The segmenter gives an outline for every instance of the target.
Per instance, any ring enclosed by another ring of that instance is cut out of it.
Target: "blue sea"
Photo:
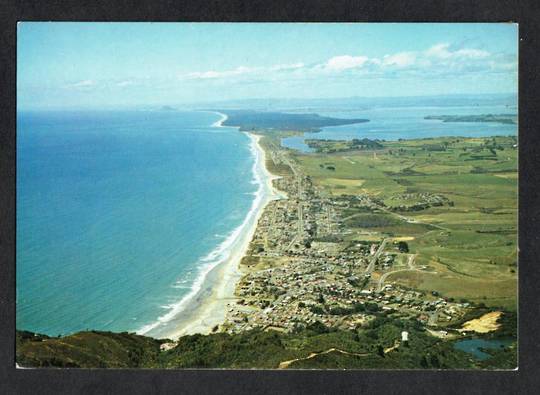
[[[254,161],[248,137],[234,128],[212,126],[222,117],[218,114],[206,112],[148,111],[19,112],[17,128],[17,328],[53,335],[64,334],[87,329],[122,331],[136,331],[155,322],[191,291],[201,273],[212,264],[212,253],[243,221],[251,206],[257,186],[253,181],[252,167]]]
[[[348,125],[326,127],[317,133],[307,133],[303,136],[295,136],[286,138],[281,141],[283,146],[305,152],[313,152],[303,141],[307,139],[349,140],[355,138],[365,138],[387,140],[410,139],[432,137],[453,136],[476,137],[517,135],[518,129],[517,125],[497,123],[475,122],[445,122],[438,120],[425,120],[424,116],[435,115],[471,115],[494,114],[517,114],[517,109],[513,100],[501,99],[493,103],[473,105],[459,105],[454,102],[444,105],[439,102],[435,105],[407,105],[402,106],[388,105],[381,105],[359,110],[317,112],[321,115],[339,118],[357,118],[368,119],[370,122]]]

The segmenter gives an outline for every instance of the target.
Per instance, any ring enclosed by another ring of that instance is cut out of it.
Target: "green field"
[[[291,156],[328,196],[367,195],[384,203],[383,209],[367,214],[360,209],[348,208],[342,217],[350,217],[344,223],[360,235],[367,230],[384,235],[410,237],[409,246],[412,252],[418,254],[416,261],[417,265],[426,265],[437,274],[405,271],[391,275],[390,280],[424,290],[434,290],[445,296],[466,299],[491,306],[498,306],[511,310],[516,310],[517,276],[517,143],[515,137],[461,138],[456,137],[383,142],[384,148],[373,151],[347,151],[319,154],[304,154],[296,152]],[[325,142],[326,150],[334,148],[339,151],[343,142]],[[442,200],[441,205],[430,205],[429,198]],[[422,202],[428,207],[413,208]]]

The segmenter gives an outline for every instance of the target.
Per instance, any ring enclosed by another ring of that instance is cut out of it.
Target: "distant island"
[[[165,105],[161,107],[161,111],[178,111],[177,109],[173,107],[168,105]]]
[[[429,120],[440,120],[444,122],[493,122],[507,124],[516,124],[517,120],[517,115],[513,114],[483,114],[481,115],[437,115],[425,116],[424,119]]]
[[[369,119],[346,119],[327,117],[312,113],[304,114],[273,112],[263,112],[247,110],[217,110],[223,113],[227,114],[228,118],[223,123],[224,126],[235,126],[240,128],[240,131],[253,131],[262,132],[275,130],[286,131],[313,132],[317,132],[323,127],[344,125],[369,122]]]

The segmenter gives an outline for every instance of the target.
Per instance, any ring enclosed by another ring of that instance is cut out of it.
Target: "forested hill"
[[[270,112],[260,112],[248,110],[218,110],[226,114],[229,118],[222,124],[226,126],[239,126],[241,131],[269,131],[274,130],[291,131],[310,132],[319,131],[321,127],[343,125],[367,122],[370,120],[364,119],[345,119],[326,117],[313,113],[308,114],[292,113]]]
[[[499,368],[516,368],[516,347],[495,352],[492,358],[485,361],[475,361],[467,354],[454,348],[452,342],[444,341],[429,335],[417,322],[381,317],[377,317],[364,328],[348,331],[329,328],[318,322],[294,333],[286,333],[256,329],[236,334],[217,333],[208,335],[183,336],[175,343],[125,332],[119,333],[96,331],[87,331],[57,338],[17,330],[16,360],[19,366],[30,367],[128,368],[258,368],[313,368],[406,369]],[[398,342],[402,330],[409,331],[409,343],[404,345]]]

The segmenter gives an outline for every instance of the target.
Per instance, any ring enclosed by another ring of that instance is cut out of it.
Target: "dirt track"
[[[281,362],[278,367],[278,369],[285,369],[289,367],[289,365],[297,361],[310,359],[315,357],[319,355],[327,354],[331,352],[338,352],[343,354],[359,356],[366,356],[370,354],[368,353],[361,354],[357,353],[352,353],[338,349],[334,348],[331,348],[327,350],[319,353],[311,353],[308,357],[295,359]]]

